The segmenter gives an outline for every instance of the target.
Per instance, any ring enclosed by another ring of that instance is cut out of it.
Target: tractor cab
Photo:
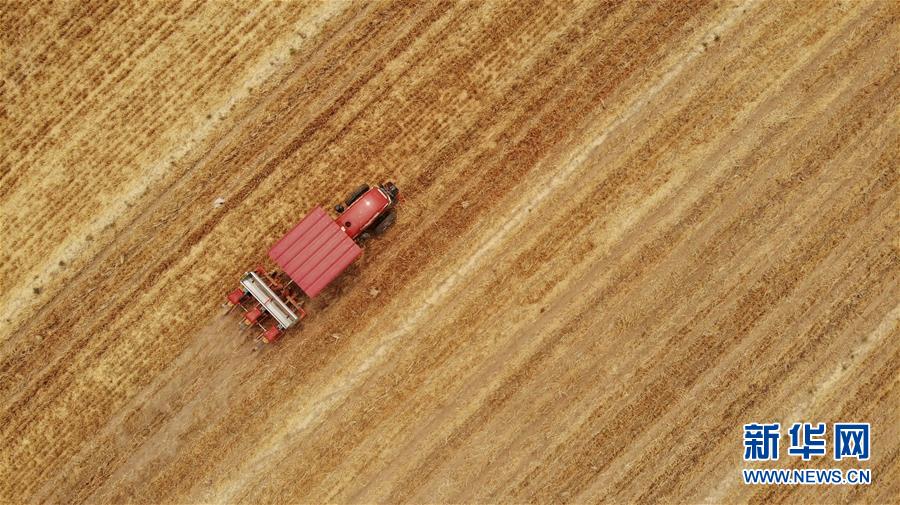
[[[343,204],[339,204],[334,208],[340,215],[336,220],[351,238],[355,239],[366,231],[370,230],[376,234],[380,234],[392,224],[395,218],[393,208],[399,194],[399,190],[391,181],[371,189],[367,185],[363,185],[351,194]]]

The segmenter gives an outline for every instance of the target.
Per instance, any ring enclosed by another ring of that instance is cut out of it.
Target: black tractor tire
[[[373,234],[378,235],[382,234],[394,223],[396,219],[396,215],[395,210],[391,209],[380,219],[373,229]]]
[[[348,207],[354,202],[367,192],[371,188],[366,184],[362,184],[364,185],[359,186],[355,191],[350,194],[345,202],[345,206]]]

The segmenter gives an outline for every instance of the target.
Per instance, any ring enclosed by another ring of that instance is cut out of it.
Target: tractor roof
[[[361,253],[361,249],[321,207],[316,207],[287,234],[273,246],[269,253],[270,258],[284,270],[290,277],[310,298],[314,297],[349,266]]]

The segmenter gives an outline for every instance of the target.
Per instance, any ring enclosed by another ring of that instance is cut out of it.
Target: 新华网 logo
[[[836,461],[851,459],[866,461],[870,459],[871,431],[869,423],[834,423],[829,436],[828,423],[798,423],[791,424],[787,431],[788,439],[787,455],[807,461],[813,461],[828,454],[830,442],[832,459]],[[745,484],[871,484],[871,470],[830,468],[824,469],[808,468],[742,469]],[[779,461],[782,432],[780,423],[771,423],[752,423],[743,425],[743,461],[748,462]]]

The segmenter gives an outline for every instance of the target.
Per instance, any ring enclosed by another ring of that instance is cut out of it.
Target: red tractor
[[[384,232],[395,220],[394,208],[400,191],[393,183],[388,182],[377,187],[361,186],[342,203],[334,206],[339,218],[333,219],[320,207],[316,207],[289,232],[272,247],[268,255],[280,269],[268,271],[260,267],[241,276],[239,287],[227,295],[229,311],[238,306],[243,312],[242,327],[258,326],[262,330],[258,337],[272,344],[289,328],[306,316],[302,306],[305,298],[313,298],[346,269],[362,252],[359,242],[371,233],[378,234]]]

